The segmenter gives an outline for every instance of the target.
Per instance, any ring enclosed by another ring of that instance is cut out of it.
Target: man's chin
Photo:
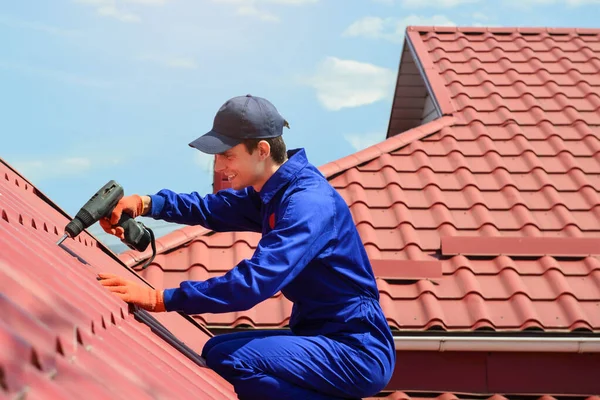
[[[235,182],[231,182],[231,187],[235,190],[240,190],[244,189],[247,185],[243,185]]]

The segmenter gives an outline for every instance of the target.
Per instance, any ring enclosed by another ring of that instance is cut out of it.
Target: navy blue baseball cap
[[[266,99],[249,95],[232,98],[225,102],[218,111],[214,119],[212,130],[193,141],[188,145],[205,153],[212,154],[222,153],[239,144],[245,139],[263,139],[277,137],[282,135],[284,126],[289,127],[288,123],[279,113],[273,104]]]

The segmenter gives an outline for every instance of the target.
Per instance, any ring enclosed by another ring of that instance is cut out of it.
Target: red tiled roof
[[[461,330],[487,329],[510,331],[533,329],[557,331],[600,330],[600,148],[600,30],[409,27],[398,83],[397,100],[403,84],[423,79],[438,118],[404,132],[391,132],[390,139],[320,168],[348,203],[371,260],[397,260],[399,272],[406,263],[441,259],[443,276],[414,282],[378,279],[384,309],[391,326],[403,330],[424,330],[434,328]],[[174,287],[182,280],[220,275],[253,252],[260,236],[246,233],[204,233],[160,256],[142,275],[156,286]],[[275,327],[287,324],[291,306],[280,293],[247,312],[201,315],[196,318],[214,327],[245,325]],[[530,255],[517,238],[537,239]],[[390,127],[403,111],[395,105],[392,110]],[[134,265],[133,252],[120,255],[127,264]],[[570,238],[559,247],[548,238]],[[575,255],[569,249],[590,249],[597,250]],[[166,236],[160,240],[167,248],[173,236]],[[494,249],[494,254],[479,254],[484,249]],[[414,71],[415,76],[404,77],[404,71]],[[412,62],[415,68],[402,68]]]
[[[237,399],[231,386],[212,371],[197,364],[199,352],[210,335],[204,328],[176,313],[151,314],[142,311],[130,313],[126,304],[100,286],[95,278],[97,272],[104,271],[118,274],[134,280],[143,281],[120,263],[112,253],[85,232],[75,240],[68,239],[64,244],[71,254],[55,244],[68,221],[65,214],[0,159],[0,283],[0,398],[29,398],[80,399],[85,392],[85,399],[124,398],[147,399],[166,398]]]

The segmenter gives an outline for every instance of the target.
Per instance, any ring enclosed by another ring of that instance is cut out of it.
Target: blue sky
[[[509,0],[497,3],[483,0],[57,0],[47,1],[24,0],[4,2],[0,8],[0,155],[72,216],[102,184],[113,178],[124,186],[126,193],[153,193],[165,187],[180,192],[211,192],[210,158],[187,146],[189,142],[210,129],[215,112],[228,98],[249,93],[271,100],[292,126],[284,135],[289,148],[305,147],[310,160],[318,166],[345,156],[385,138],[405,25],[598,27],[600,0]],[[176,227],[145,220],[161,236]],[[98,233],[98,238],[110,245],[114,240]],[[100,233],[97,225],[90,231]]]

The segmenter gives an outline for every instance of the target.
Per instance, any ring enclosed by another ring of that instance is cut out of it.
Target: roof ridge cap
[[[328,179],[338,174],[365,162],[370,161],[382,155],[398,149],[423,138],[444,128],[452,125],[457,119],[453,116],[444,116],[427,123],[408,130],[357,152],[320,166],[319,169],[324,176]]]
[[[587,34],[596,34],[600,35],[600,28],[566,27],[518,26],[486,26],[476,27],[465,25],[461,26],[421,25],[410,25],[405,29],[408,32],[451,33],[451,32],[468,33],[474,32],[507,33],[511,32],[516,33],[555,33],[559,34],[564,33]]]

